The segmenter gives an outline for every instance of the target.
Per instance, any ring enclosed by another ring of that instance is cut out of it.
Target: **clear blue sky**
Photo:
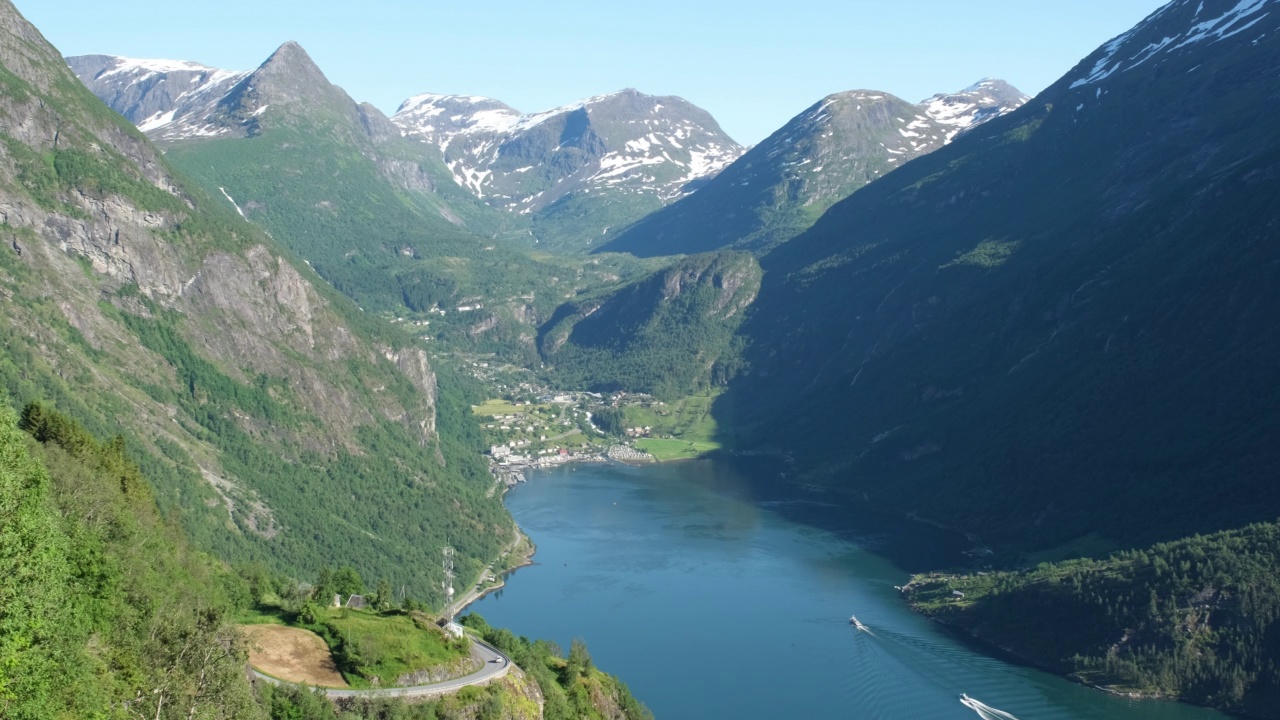
[[[543,1],[335,0],[223,0],[201,3],[178,0],[15,0],[16,6],[66,55],[98,53],[191,60],[226,69],[252,69],[285,40],[300,41],[330,78],[356,98],[392,113],[403,99],[423,91],[495,97],[522,111],[533,112],[626,87],[657,95],[679,95],[711,112],[730,135],[743,144],[754,144],[828,93],[859,88],[882,90],[915,102],[937,92],[957,90],[987,75],[1004,78],[1031,95],[1041,91],[1097,47],[1165,4],[1160,0],[915,0],[909,4],[884,0],[784,0],[780,2],[679,0],[619,3],[602,0]]]

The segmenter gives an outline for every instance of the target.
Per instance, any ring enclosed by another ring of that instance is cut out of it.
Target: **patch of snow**
[[[138,129],[144,133],[153,130],[160,128],[173,122],[176,110],[169,110],[171,111],[160,113],[156,113],[138,125]]]
[[[98,78],[104,78],[127,73],[142,73],[144,78],[154,74],[163,74],[175,72],[216,72],[216,69],[193,62],[176,60],[160,59],[143,59],[114,56],[116,63],[112,68],[101,73]]]
[[[1164,38],[1160,41],[1135,50],[1125,47],[1138,31],[1148,26],[1177,3],[1170,3],[1151,15],[1144,23],[1112,40],[1103,49],[1103,54],[1088,73],[1072,82],[1071,89],[1099,82],[1117,72],[1123,72],[1136,68],[1160,53],[1168,53],[1204,41],[1217,42],[1243,32],[1256,24],[1270,13],[1259,14],[1270,0],[1240,0],[1231,9],[1217,17],[1194,24],[1185,31]],[[1197,7],[1194,19],[1199,18],[1204,6],[1202,1]]]

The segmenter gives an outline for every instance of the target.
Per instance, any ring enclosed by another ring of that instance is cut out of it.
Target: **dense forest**
[[[1240,529],[1155,545],[1149,549],[1120,552],[1103,559],[1080,559],[1042,564],[1032,569],[959,576],[918,576],[907,589],[912,603],[931,617],[963,628],[980,638],[1026,659],[1095,684],[1237,710],[1266,717],[1280,717],[1280,565],[1280,523],[1259,523]]]

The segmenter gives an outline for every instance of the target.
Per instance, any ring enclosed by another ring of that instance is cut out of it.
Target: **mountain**
[[[725,382],[737,370],[735,360],[740,353],[733,336],[760,287],[760,265],[747,253],[729,251],[683,258],[671,266],[617,288],[566,303],[539,329],[539,351],[559,387],[580,387],[594,390],[644,392],[669,400]]]
[[[342,561],[372,578],[385,577],[426,602],[442,600],[435,569],[441,546],[452,542],[465,573],[477,574],[510,538],[511,524],[498,500],[485,496],[492,485],[460,385],[439,379],[424,350],[410,338],[368,317],[260,230],[241,219],[228,203],[188,180],[138,131],[87,91],[52,47],[8,3],[0,5],[0,193],[0,382],[17,404],[42,400],[105,440],[120,435],[131,459],[140,465],[164,514],[181,523],[196,547],[230,562],[260,560],[296,577],[312,577],[319,567]]]
[[[201,138],[253,136],[262,133],[263,113],[272,112],[272,120],[303,117],[321,112],[347,120],[363,134],[373,138],[395,134],[386,117],[371,106],[355,104],[342,89],[331,84],[299,44],[289,41],[278,48],[259,68],[252,72],[218,70],[187,61],[135,59],[101,54],[68,58],[68,65],[96,95],[139,127],[154,141],[165,144]]]
[[[812,224],[828,207],[875,179],[913,159],[940,148],[961,132],[1011,111],[1028,99],[1003,81],[987,79],[956,94],[937,95],[916,106],[884,92],[857,90],[833,94],[810,107],[710,180],[696,192],[638,221],[604,245],[601,249],[647,256],[705,252],[728,246],[760,253],[797,235]]]
[[[1280,218],[1280,130],[1267,110],[1280,104],[1280,14],[1276,0],[1178,0],[1099,49],[1026,106],[963,133],[953,143],[887,174],[831,208],[811,229],[762,257],[765,282],[742,330],[750,340],[746,367],[720,405],[722,425],[738,428],[738,447],[773,447],[797,462],[791,479],[964,527],[992,542],[1023,550],[1128,547],[1280,517],[1280,494],[1273,480],[1280,468],[1280,399],[1272,379],[1280,356],[1280,248],[1274,241]]]
[[[457,184],[436,145],[402,138],[398,128],[371,106],[358,103],[328,80],[300,46],[286,42],[259,67],[219,93],[209,90],[198,110],[173,114],[174,121],[149,132],[166,146],[166,158],[241,215],[259,225],[365,310],[411,315],[428,339],[482,352],[497,352],[522,362],[536,362],[536,325],[584,287],[632,276],[629,259],[582,262],[531,258],[520,248],[528,246],[528,218],[491,207]],[[150,99],[131,118],[137,120],[159,111],[158,96],[135,81],[130,91],[102,84],[118,69],[146,65],[156,72],[185,63],[92,57],[70,59],[84,81],[122,113],[129,114],[132,98],[142,95]],[[180,77],[147,80],[156,87],[189,81]]]
[[[539,244],[555,249],[590,249],[615,230],[683,195],[741,155],[744,149],[727,136],[707,112],[678,97],[647,95],[628,89],[526,116],[499,102],[481,97],[422,94],[405,101],[391,119],[407,137],[439,147],[456,181],[493,206],[532,218]]]

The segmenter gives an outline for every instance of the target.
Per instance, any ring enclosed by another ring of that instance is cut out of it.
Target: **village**
[[[567,390],[548,386],[526,368],[505,363],[491,355],[456,356],[464,370],[487,388],[491,398],[471,407],[484,436],[490,468],[500,486],[510,487],[527,479],[529,470],[551,468],[573,463],[625,462],[632,463],[693,459],[720,449],[710,411],[714,395],[698,395],[667,402],[644,393]]]

